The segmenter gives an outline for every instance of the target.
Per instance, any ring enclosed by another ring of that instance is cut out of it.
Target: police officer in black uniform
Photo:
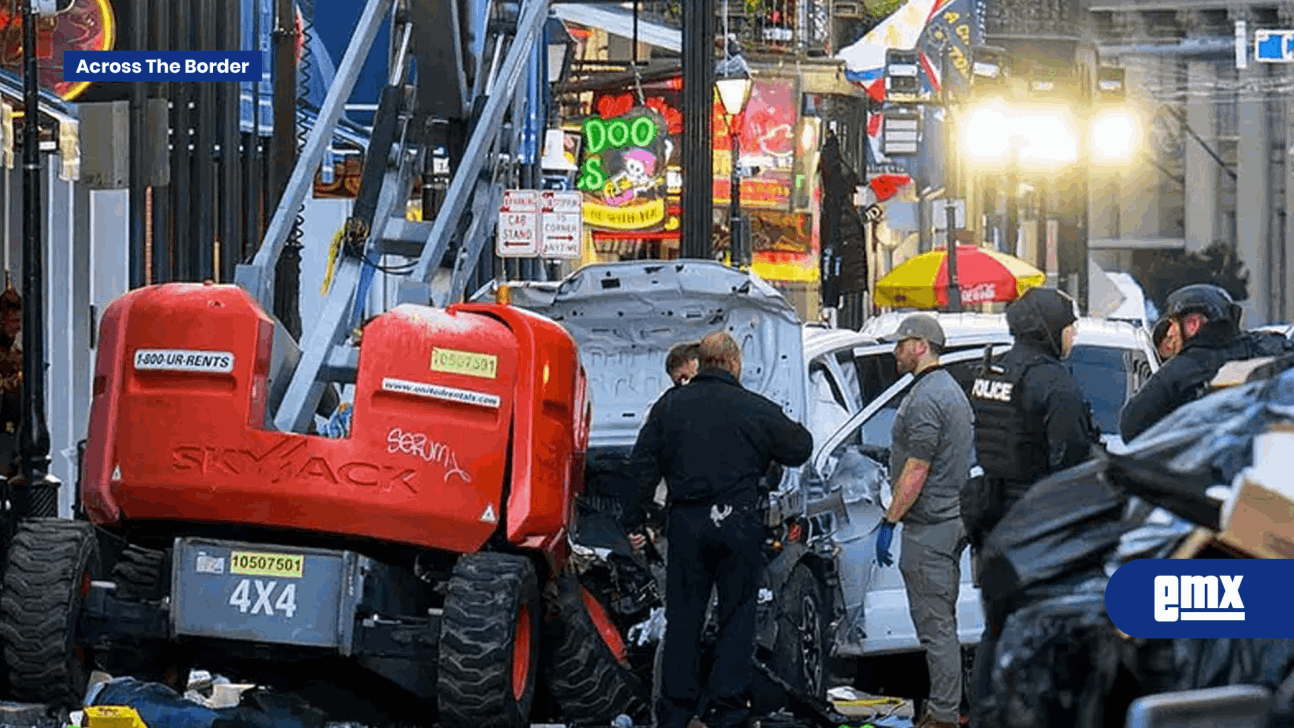
[[[747,705],[753,668],[757,583],[764,561],[763,545],[768,534],[760,501],[761,481],[773,462],[795,468],[811,456],[812,436],[806,428],[787,417],[779,405],[740,386],[741,348],[729,333],[720,332],[705,337],[700,345],[701,369],[692,381],[658,399],[641,430],[632,455],[636,481],[632,512],[625,525],[631,532],[640,529],[645,505],[663,476],[668,484],[666,538],[669,545],[666,572],[666,619],[661,696],[657,712],[658,728],[684,728],[696,716],[710,728],[744,728],[749,715]],[[701,675],[701,635],[713,587],[719,592],[716,614],[718,633],[709,677]]]
[[[1072,298],[1054,288],[1033,288],[1007,307],[1006,318],[1015,343],[996,365],[986,366],[971,384],[970,399],[976,418],[975,432],[978,461],[984,472],[982,488],[970,504],[964,498],[962,506],[971,544],[977,552],[995,525],[1038,479],[1088,460],[1100,438],[1089,402],[1067,366],[1061,361],[1072,351],[1077,319]],[[972,711],[989,689],[990,670],[1006,615],[1007,595],[983,593],[986,628],[976,655],[972,691]]]
[[[1169,295],[1164,312],[1154,331],[1157,349],[1171,356],[1124,406],[1120,421],[1121,436],[1126,443],[1144,432],[1176,409],[1206,394],[1210,384],[1224,363],[1268,356],[1283,356],[1294,352],[1294,345],[1284,336],[1270,332],[1240,331],[1241,309],[1224,289],[1210,284],[1193,284],[1180,288]]]

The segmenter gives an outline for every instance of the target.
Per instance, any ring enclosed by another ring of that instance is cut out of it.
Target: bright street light
[[[971,108],[966,114],[962,126],[962,146],[967,159],[977,164],[1000,164],[1009,161],[1014,152],[1023,166],[1053,168],[1077,162],[1079,154],[1079,136],[1076,124],[1071,113],[1063,107],[1030,106],[1012,108],[1000,99]]]
[[[750,96],[754,80],[745,74],[739,74],[718,79],[715,83],[724,109],[729,116],[735,116],[743,112]]]
[[[1011,111],[1000,99],[971,108],[966,113],[961,128],[961,137],[963,152],[970,161],[978,163],[998,163],[1007,161],[1011,153],[1013,140],[1012,117]]]
[[[1111,109],[1100,112],[1092,121],[1090,128],[1090,147],[1093,158],[1105,162],[1126,162],[1131,160],[1138,146],[1139,126],[1136,116],[1126,109]]]
[[[1025,140],[1020,150],[1021,163],[1031,166],[1056,167],[1075,163],[1079,157],[1079,132],[1073,116],[1068,109],[1059,106],[1052,108],[1041,107],[1022,111],[1015,121],[1017,133]]]

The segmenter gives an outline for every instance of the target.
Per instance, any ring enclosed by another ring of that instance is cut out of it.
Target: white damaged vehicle
[[[1090,400],[1105,446],[1116,453],[1125,450],[1117,426],[1123,406],[1161,364],[1147,329],[1126,322],[1081,316],[1078,320],[1073,352],[1064,360]],[[981,352],[986,345],[993,345],[995,355],[1005,352],[1013,342],[1004,314],[963,313],[959,314],[934,313],[944,330],[946,338],[944,362],[952,364],[951,353],[970,350]],[[894,312],[868,319],[861,333],[880,340],[893,334],[907,313]],[[973,358],[956,357],[960,365],[948,367],[964,386],[974,377],[971,371],[979,362]],[[879,357],[877,367],[893,367],[893,353],[880,348],[873,355]],[[886,422],[876,422],[872,430],[887,429],[897,401],[882,418]]]
[[[760,597],[758,632],[759,656],[784,681],[803,695],[824,699],[829,684],[852,683],[865,690],[920,698],[924,692],[925,667],[898,569],[876,567],[873,532],[889,494],[884,461],[865,457],[874,412],[903,388],[892,366],[875,355],[893,350],[869,334],[801,324],[792,306],[774,288],[756,277],[712,261],[627,261],[586,266],[560,282],[510,285],[511,303],[561,322],[577,341],[588,380],[593,412],[580,528],[572,536],[584,603],[602,624],[596,631],[619,667],[600,674],[595,694],[558,696],[568,720],[589,721],[614,719],[617,708],[604,695],[646,691],[654,647],[650,642],[659,635],[660,619],[645,602],[659,598],[635,575],[622,536],[608,536],[608,520],[595,536],[596,504],[609,508],[627,457],[653,401],[670,385],[663,367],[669,347],[724,328],[743,346],[742,385],[779,403],[790,417],[806,424],[814,434],[815,452],[805,467],[784,470],[769,492],[770,559]],[[965,645],[975,645],[983,629],[978,593],[964,567],[958,627]],[[757,709],[775,709],[784,696],[771,684],[756,690]],[[495,284],[479,290],[472,300],[494,299]],[[589,545],[596,545],[600,568],[588,563]],[[857,441],[860,458],[842,453]]]

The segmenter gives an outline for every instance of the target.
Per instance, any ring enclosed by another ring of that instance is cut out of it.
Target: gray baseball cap
[[[907,339],[921,339],[940,347],[944,346],[946,341],[944,331],[936,318],[927,314],[913,314],[903,320],[894,334],[884,337],[886,341],[897,342]]]

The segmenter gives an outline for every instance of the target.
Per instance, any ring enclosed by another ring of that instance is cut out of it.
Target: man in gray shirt
[[[972,466],[974,435],[973,409],[962,387],[940,364],[938,358],[946,339],[944,333],[934,316],[915,314],[904,319],[894,336],[896,362],[900,373],[914,372],[915,380],[901,404],[893,422],[890,469],[893,497],[878,532],[877,559],[883,566],[893,565],[890,549],[895,524],[904,523],[899,569],[904,579],[911,617],[927,657],[931,694],[917,728],[956,728],[960,720],[962,662],[956,620],[956,606],[960,582],[960,555],[968,543],[960,515],[960,493]]]

